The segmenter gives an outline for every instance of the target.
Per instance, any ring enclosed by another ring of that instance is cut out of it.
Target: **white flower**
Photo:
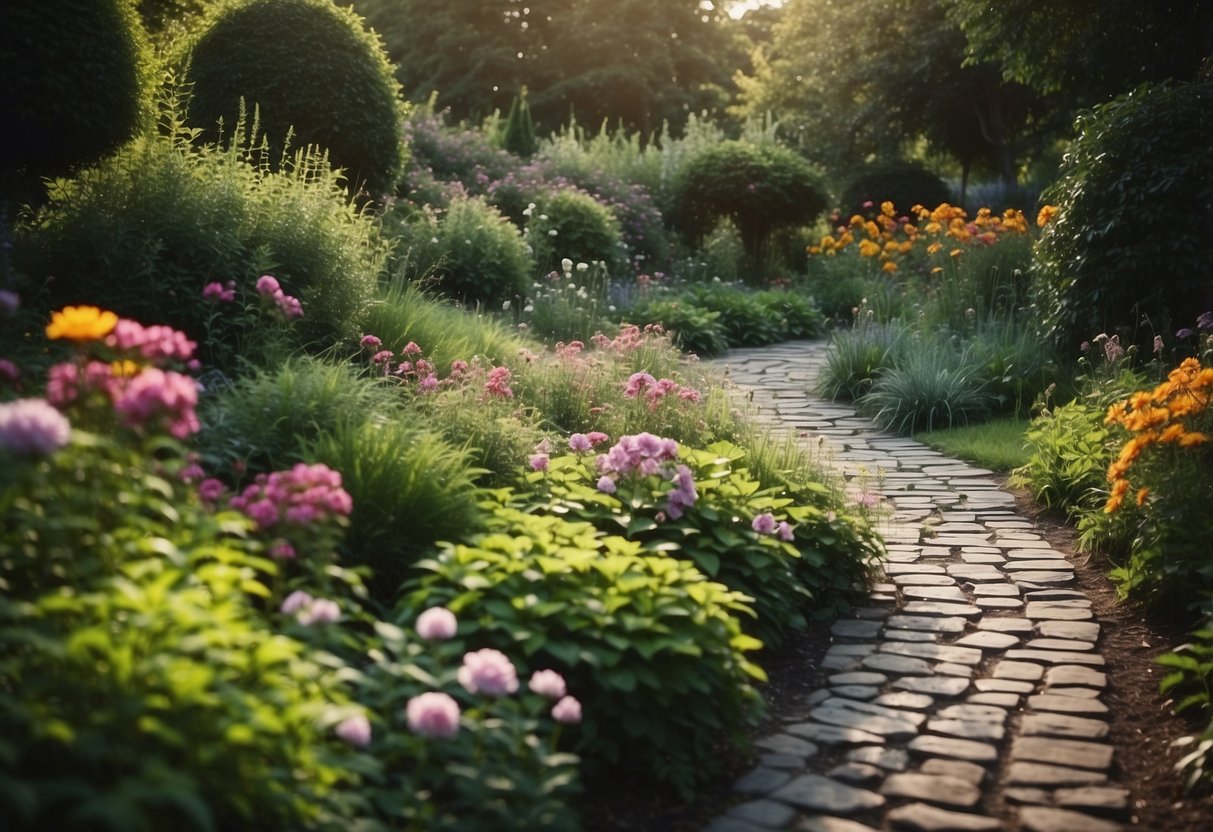
[[[534,307],[533,304],[528,303],[523,310],[526,313],[530,313],[534,311]]]
[[[549,237],[554,237],[558,235],[558,233],[557,229],[549,229],[547,233]]]
[[[502,310],[509,310],[511,306],[511,300],[505,300],[502,304]]]
[[[584,262],[580,262],[576,264],[576,268],[578,272],[586,272],[589,268],[589,264]]]
[[[569,274],[572,270],[573,266],[573,261],[568,258],[563,258],[561,262],[562,269],[565,274]]]

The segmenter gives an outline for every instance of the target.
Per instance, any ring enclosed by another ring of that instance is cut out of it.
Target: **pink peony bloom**
[[[533,454],[529,460],[529,464],[532,470],[541,472],[548,470],[550,459],[547,454]]]
[[[0,447],[18,455],[28,456],[47,455],[69,443],[71,427],[66,417],[44,399],[22,399],[0,404]]]
[[[419,735],[430,738],[451,738],[458,732],[460,709],[457,702],[447,694],[440,692],[427,692],[409,700],[406,706],[406,717],[410,730]]]
[[[421,613],[417,620],[415,627],[419,637],[428,641],[441,641],[451,639],[456,635],[457,627],[457,619],[451,611],[443,607],[432,607]]]
[[[344,720],[336,726],[335,733],[340,739],[353,746],[361,748],[369,745],[372,738],[372,732],[370,722],[364,714],[356,714]]]
[[[257,293],[263,296],[273,296],[274,294],[282,291],[280,284],[276,278],[270,275],[263,275],[256,280],[255,288]]]
[[[528,684],[529,689],[536,694],[555,700],[563,698],[566,694],[566,683],[564,679],[558,672],[551,670],[539,670],[533,674]]]
[[[233,302],[235,299],[235,281],[228,281],[225,285],[218,282],[213,282],[209,283],[203,288],[202,297],[207,300],[223,302]]]
[[[292,615],[306,608],[311,605],[314,599],[309,593],[301,590],[296,590],[288,595],[282,603],[280,610],[283,614]]]
[[[494,649],[487,648],[465,654],[462,665],[456,674],[459,682],[470,694],[482,693],[488,696],[502,696],[516,692],[518,688],[516,669],[505,655]]]
[[[292,560],[297,557],[297,553],[293,546],[289,541],[283,540],[278,540],[273,543],[269,549],[269,553],[270,557],[276,560]]]
[[[754,518],[751,524],[753,530],[761,534],[772,534],[776,532],[777,525],[773,515],[768,512],[759,515]]]
[[[576,724],[581,722],[582,718],[582,710],[580,702],[575,698],[571,696],[563,696],[553,707],[551,713],[553,718],[558,722],[565,724]]]
[[[582,433],[574,433],[569,437],[568,444],[570,449],[575,452],[582,452],[590,450],[592,445],[587,435]]]
[[[598,479],[596,486],[600,492],[608,494],[613,494],[616,492],[617,488],[615,481],[609,475],[603,475]]]

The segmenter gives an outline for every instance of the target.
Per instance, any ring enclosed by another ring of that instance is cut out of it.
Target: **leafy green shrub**
[[[985,382],[968,352],[958,353],[948,345],[931,343],[919,340],[911,343],[902,362],[879,372],[859,403],[860,412],[870,416],[883,428],[905,436],[919,430],[964,424],[987,415],[991,406],[991,397],[984,390]]]
[[[0,111],[5,113],[6,148],[0,163],[0,194],[7,195],[19,175],[32,178],[61,175],[74,166],[93,163],[136,135],[150,110],[151,53],[131,3],[126,0],[16,0],[5,5],[5,43],[0,48],[0,73],[8,80],[0,91]]]
[[[869,391],[875,379],[882,371],[895,365],[907,349],[908,330],[896,320],[887,324],[875,323],[861,317],[854,328],[836,332],[826,356],[826,364],[822,369],[817,385],[818,392],[831,399],[857,400]]]
[[[1113,457],[1108,441],[1110,433],[1103,423],[1106,408],[1079,399],[1043,411],[1034,421],[1025,436],[1032,453],[1027,465],[1015,471],[1014,481],[1029,488],[1037,501],[1048,508],[1069,512],[1091,504],[1090,494],[1105,488],[1105,472]]]
[[[428,211],[393,227],[390,213],[383,219],[389,234],[397,237],[399,247],[409,252],[407,275],[416,279],[425,278],[434,282],[437,291],[470,306],[484,304],[496,309],[505,300],[517,300],[529,290],[533,268],[527,247],[519,230],[481,197],[452,199],[444,213]]]
[[[754,145],[739,141],[725,141],[700,151],[683,165],[674,188],[674,223],[695,237],[703,237],[720,217],[729,217],[740,231],[747,254],[755,265],[761,265],[765,248],[772,231],[778,227],[809,224],[826,209],[827,199],[821,177],[796,152],[774,145]]]
[[[882,166],[858,175],[847,184],[839,200],[839,205],[844,221],[854,215],[870,216],[879,211],[881,204],[886,201],[892,202],[895,207],[908,214],[913,205],[921,205],[928,209],[932,209],[951,200],[950,190],[940,177],[920,166],[908,163],[897,163]]]
[[[375,197],[393,192],[404,161],[400,130],[404,113],[394,76],[377,35],[367,31],[361,18],[349,8],[337,6],[326,0],[248,0],[221,6],[206,28],[190,41],[179,60],[187,69],[187,82],[193,85],[188,117],[208,142],[220,139],[219,119],[223,120],[227,132],[239,118],[242,98],[250,114],[257,107],[261,126],[270,144],[269,160],[274,163],[282,153],[290,130],[294,146],[315,146],[327,152],[332,164],[345,170],[350,188],[364,189]]]
[[[137,320],[158,320],[183,330],[203,345],[207,361],[222,360],[226,370],[236,359],[229,350],[238,337],[257,337],[261,328],[248,329],[240,315],[215,316],[216,307],[201,300],[207,283],[234,280],[248,293],[260,274],[271,270],[286,292],[301,299],[304,316],[293,328],[302,339],[322,348],[341,338],[356,338],[385,259],[387,246],[368,216],[352,205],[321,160],[302,156],[287,170],[274,174],[253,166],[235,143],[227,150],[193,147],[167,101],[164,115],[168,134],[143,136],[103,164],[51,185],[48,203],[14,231],[13,263],[28,285],[23,294],[45,309],[103,298],[114,311]]]
[[[729,339],[719,312],[707,310],[692,303],[663,299],[656,299],[636,304],[627,311],[628,318],[642,325],[659,325],[671,334],[676,345],[686,352],[704,356],[717,354],[729,349]]]
[[[1213,105],[1213,81],[1176,86],[1147,85],[1087,113],[1077,123],[1079,134],[1067,153],[1056,182],[1041,197],[1058,208],[1037,244],[1034,281],[1042,333],[1067,353],[1095,332],[1120,330],[1136,341],[1143,336],[1139,323],[1148,318],[1154,331],[1168,331],[1180,312],[1203,311],[1213,306],[1209,288],[1213,283],[1213,228],[1208,220],[1213,198],[1213,148],[1207,140],[1207,115]]]
[[[605,263],[609,274],[622,274],[625,261],[625,249],[618,222],[608,208],[586,193],[563,188],[548,195],[539,203],[527,226],[527,238],[533,250],[534,261],[541,271],[554,270],[562,259],[590,263],[597,261]]]
[[[767,315],[775,318],[779,323],[783,339],[799,340],[817,337],[823,333],[825,321],[821,311],[810,297],[792,291],[773,290],[756,293],[753,298],[765,311]]]
[[[414,609],[439,603],[476,622],[476,644],[494,647],[533,666],[549,666],[560,672],[585,706],[577,746],[592,774],[614,767],[665,781],[685,793],[714,770],[722,744],[739,742],[762,704],[752,684],[766,675],[744,655],[758,643],[741,632],[737,616],[749,613],[742,597],[707,579],[690,563],[665,556],[646,555],[639,544],[601,534],[593,526],[556,517],[539,517],[501,506],[493,515],[489,532],[464,545],[444,545],[436,557],[420,562],[421,574],[406,602]]]
[[[1201,625],[1191,633],[1191,641],[1160,657],[1157,663],[1171,670],[1160,682],[1160,693],[1171,693],[1180,699],[1172,706],[1175,713],[1193,710],[1198,718],[1208,721],[1208,725],[1200,735],[1185,737],[1175,741],[1174,745],[1189,749],[1176,765],[1176,770],[1183,775],[1186,787],[1190,790],[1213,779],[1213,606],[1206,602],[1204,606]]]

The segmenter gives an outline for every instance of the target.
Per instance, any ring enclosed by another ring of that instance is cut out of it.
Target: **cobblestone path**
[[[829,684],[809,696],[778,732],[758,739],[759,763],[733,784],[741,802],[708,825],[707,832],[754,832],[784,828],[808,832],[861,832],[865,830],[1096,832],[1121,829],[1128,812],[1128,792],[1117,780],[1104,695],[1107,681],[1090,600],[1074,588],[1073,566],[1015,512],[1014,500],[984,470],[946,457],[911,440],[882,433],[848,406],[818,400],[808,391],[824,358],[825,342],[795,342],[771,348],[733,351],[717,360],[769,427],[793,431],[844,473],[852,485],[880,495],[885,510],[880,527],[890,552],[884,575],[865,606],[832,625],[832,644],[824,658]]]

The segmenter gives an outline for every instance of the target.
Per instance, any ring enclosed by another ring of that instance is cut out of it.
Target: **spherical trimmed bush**
[[[536,207],[528,228],[528,237],[538,269],[546,271],[557,269],[561,260],[566,258],[578,262],[604,261],[611,275],[621,275],[626,254],[619,224],[609,209],[591,196],[579,190],[565,189],[552,192]]]
[[[844,190],[839,203],[844,219],[857,214],[867,216],[878,210],[882,202],[891,201],[898,212],[908,215],[912,207],[919,204],[931,210],[952,199],[948,186],[935,174],[921,166],[905,163],[898,163],[871,170],[860,175],[850,182]]]
[[[1057,213],[1045,227],[1034,254],[1034,288],[1044,336],[1072,355],[1082,341],[1115,329],[1147,346],[1155,333],[1193,325],[1196,316],[1213,307],[1213,143],[1209,141],[1208,121],[1213,105],[1213,81],[1179,86],[1149,85],[1099,107],[1079,119],[1077,136],[1065,156],[1058,180],[1042,195],[1042,202],[1057,206]]]
[[[256,104],[261,128],[271,145],[270,160],[278,160],[288,131],[293,129],[292,148],[315,145],[327,151],[332,164],[345,170],[349,184],[377,196],[393,191],[405,158],[399,132],[404,113],[397,84],[378,37],[365,29],[362,19],[349,8],[340,8],[328,0],[250,0],[222,7],[208,25],[185,48],[180,60],[188,63],[187,81],[194,85],[189,118],[207,141],[219,138],[218,122],[222,117],[226,139],[238,119],[242,97],[250,119]]]
[[[729,217],[740,231],[748,255],[756,265],[761,263],[767,242],[776,228],[810,223],[827,208],[827,196],[821,177],[803,158],[793,151],[774,145],[756,145],[740,141],[724,141],[699,152],[684,165],[674,186],[674,222],[684,231],[698,238],[709,232],[720,218]]]
[[[4,7],[4,24],[0,38],[0,112],[4,113],[5,151],[0,160],[0,189],[19,173],[34,177],[61,175],[74,166],[94,162],[134,136],[149,105],[151,55],[137,17],[128,0],[9,0]]]

